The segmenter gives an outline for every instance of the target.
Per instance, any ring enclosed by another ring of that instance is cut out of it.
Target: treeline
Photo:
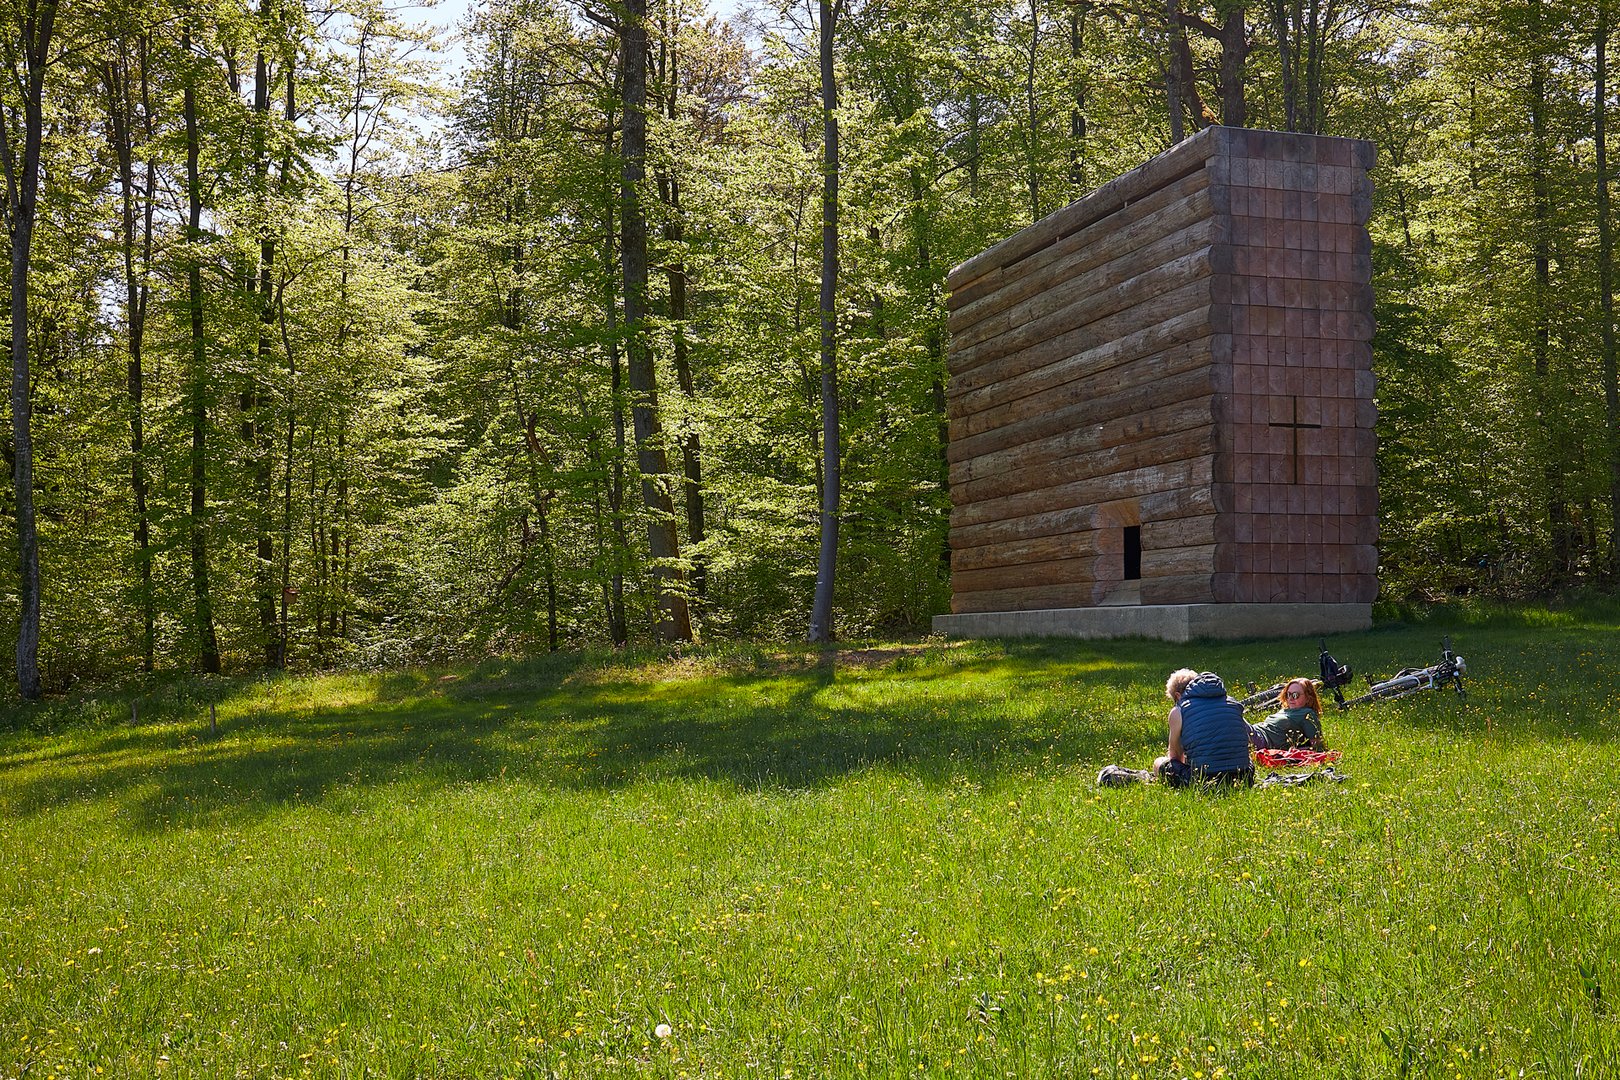
[[[919,624],[948,600],[943,277],[949,267],[1210,123],[1370,137],[1380,145],[1374,225],[1385,590],[1395,596],[1473,590],[1520,593],[1614,584],[1620,522],[1609,155],[1609,1],[1393,4],[1340,0],[1151,5],[1072,1],[809,0],[720,22],[694,0],[487,0],[463,26],[469,69],[446,86],[426,33],[374,0],[0,1],[0,131],[11,254],[8,534],[0,612],[25,694],[131,670],[379,663],[474,652],[723,635],[824,636]]]

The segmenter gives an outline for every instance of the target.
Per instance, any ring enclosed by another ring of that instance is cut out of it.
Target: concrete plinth
[[[1071,608],[962,614],[934,616],[933,630],[946,636],[966,638],[1009,637],[1068,637],[1088,639],[1149,638],[1180,642],[1202,639],[1276,638],[1299,637],[1365,630],[1372,626],[1371,603],[1228,603]]]

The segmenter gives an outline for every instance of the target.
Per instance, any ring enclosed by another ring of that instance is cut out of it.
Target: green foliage
[[[1510,595],[1602,581],[1600,568],[1615,539],[1605,535],[1609,481],[1603,458],[1612,433],[1603,412],[1596,264],[1595,209],[1588,26],[1575,10],[1529,4],[1487,10],[1435,9],[1433,37],[1408,36],[1403,23],[1389,27],[1398,49],[1381,84],[1367,86],[1363,133],[1380,141],[1379,209],[1374,219],[1375,283],[1379,298],[1380,451],[1385,589],[1395,595],[1483,590]]]
[[[648,640],[656,615],[644,484],[668,490],[700,638],[797,637],[812,599],[822,463],[818,320],[822,119],[812,5],[787,6],[749,36],[689,5],[652,2],[648,176],[639,197],[650,227],[649,315],[640,333],[654,360],[666,475],[642,476],[628,387],[619,242],[621,122],[616,8],[545,0],[489,0],[468,15],[466,74],[447,88],[419,58],[425,35],[374,4],[353,0],[317,22],[296,4],[202,4],[185,21],[164,5],[113,5],[100,29],[69,8],[51,75],[41,225],[33,253],[35,430],[44,586],[43,666],[52,689],[140,668],[148,567],[156,667],[189,668],[200,650],[190,562],[192,373],[186,270],[195,253],[204,279],[205,535],[220,649],[235,668],[389,663]],[[1250,122],[1371,138],[1380,146],[1373,214],[1384,595],[1391,602],[1611,588],[1608,448],[1616,435],[1603,398],[1589,10],[1529,2],[1418,7],[1258,5],[1247,12],[1243,85]],[[838,29],[843,240],[837,313],[844,507],[835,624],[855,634],[918,626],[948,605],[945,278],[949,268],[1166,147],[1167,12],[1102,4],[850,3]],[[1197,95],[1215,105],[1224,46],[1210,33],[1234,8],[1183,3]],[[199,96],[204,237],[187,245],[181,91],[189,80]],[[126,271],[149,293],[139,412],[131,393]],[[113,113],[127,120],[134,176],[126,192],[112,144]],[[147,476],[148,551],[136,553],[135,473]],[[15,632],[14,568],[0,577],[0,633]]]

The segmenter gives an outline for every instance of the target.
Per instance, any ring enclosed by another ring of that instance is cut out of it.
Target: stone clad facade
[[[1024,612],[1121,606],[1226,604],[1369,605],[1376,593],[1377,523],[1369,237],[1371,142],[1212,127],[965,263],[950,274],[949,449],[952,498],[953,613]]]

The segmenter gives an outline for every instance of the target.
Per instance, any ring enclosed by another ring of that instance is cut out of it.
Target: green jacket
[[[1250,725],[1251,743],[1257,749],[1283,749],[1296,748],[1319,749],[1323,747],[1322,729],[1316,711],[1308,707],[1280,709],[1257,724]]]

